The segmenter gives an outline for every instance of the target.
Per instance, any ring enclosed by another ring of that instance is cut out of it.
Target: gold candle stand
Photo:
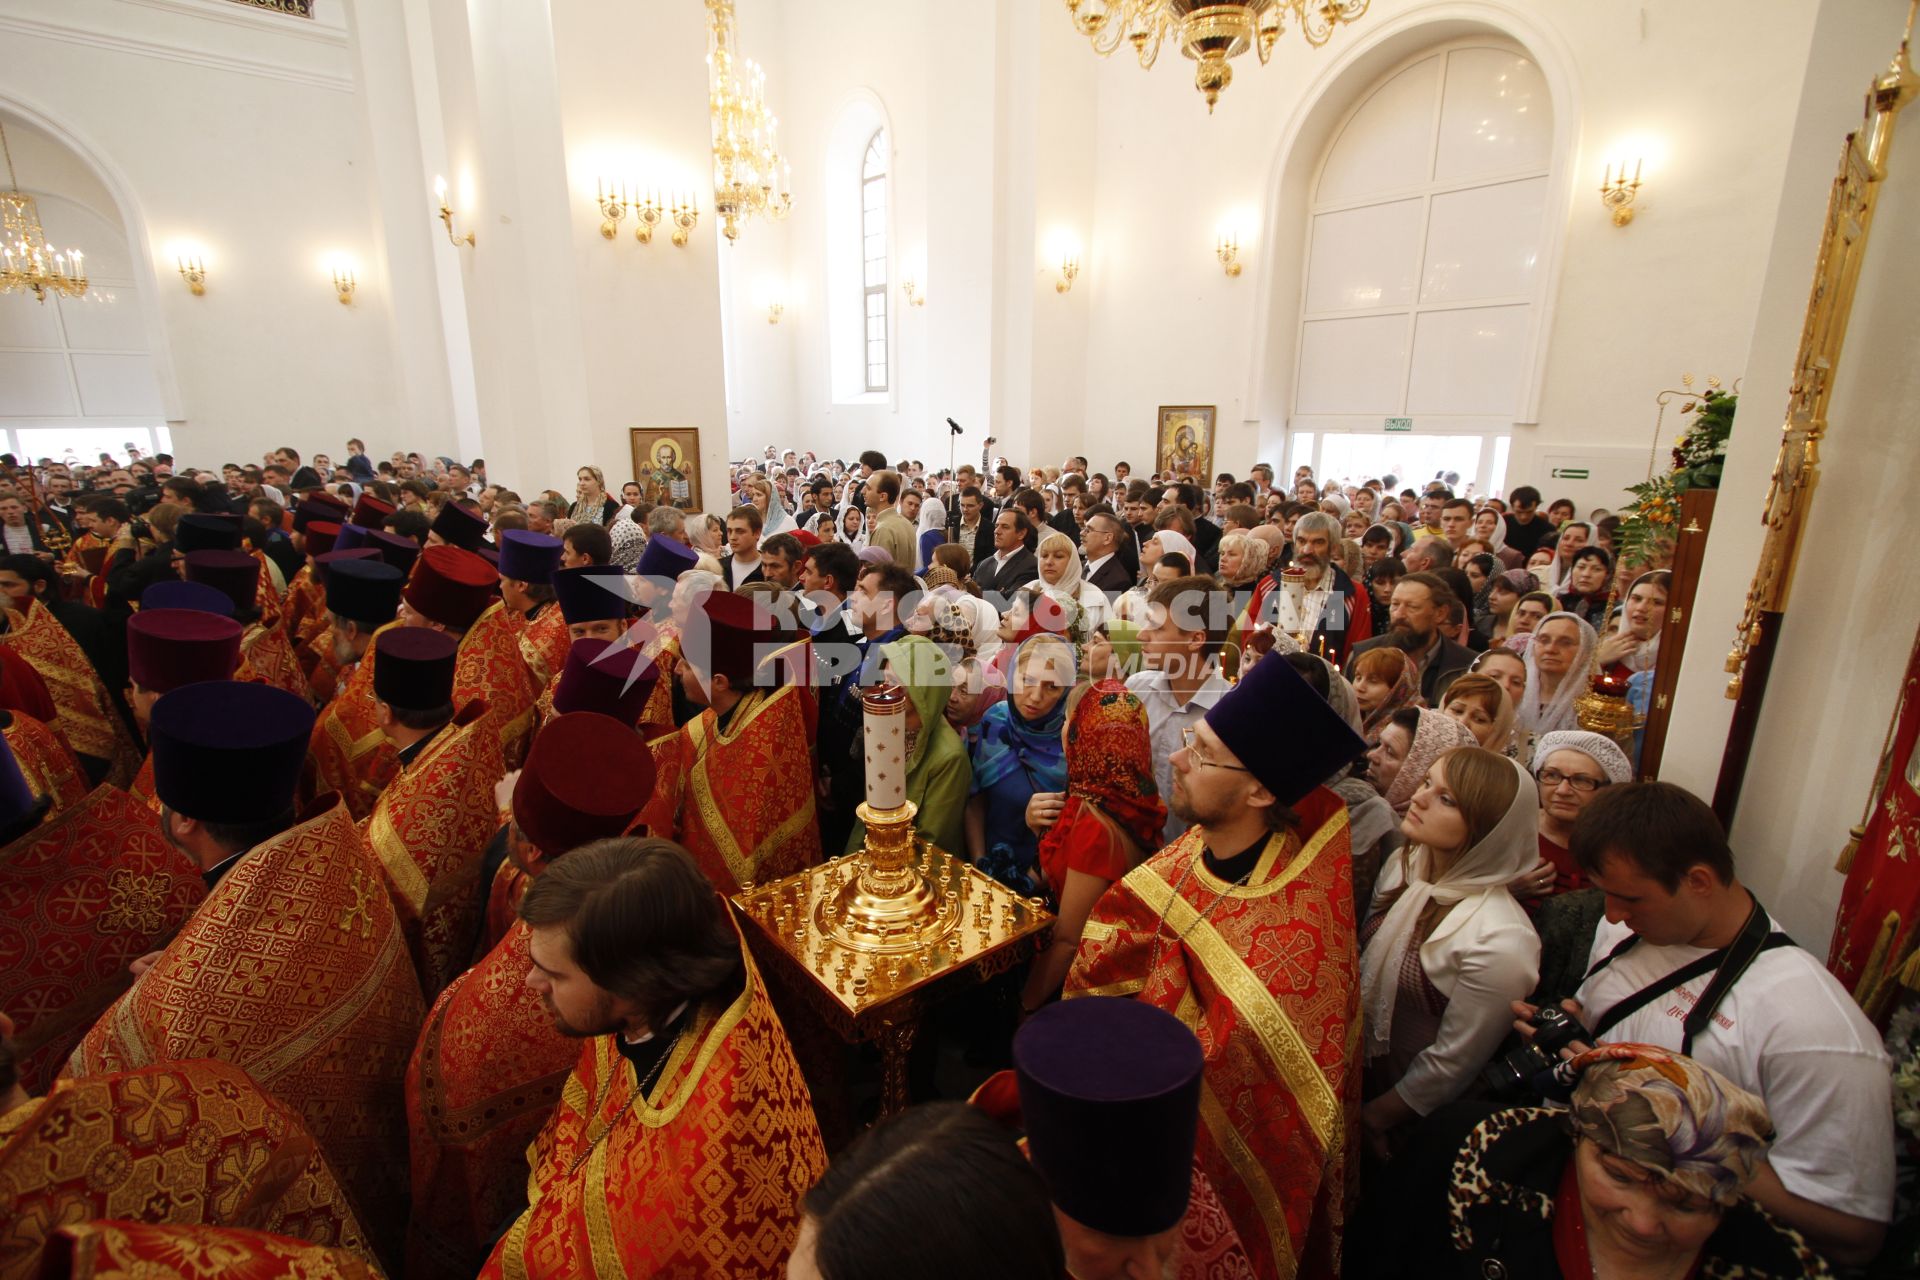
[[[876,1041],[883,1057],[882,1114],[892,1114],[908,1105],[907,1059],[919,1022],[934,1001],[1009,970],[1047,944],[1054,919],[1038,899],[1025,899],[963,861],[917,838],[911,826],[914,808],[910,801],[899,810],[873,811],[863,804],[858,811],[868,830],[863,849],[764,885],[746,885],[732,900],[747,924],[748,943],[772,980],[812,1011],[842,1042]]]

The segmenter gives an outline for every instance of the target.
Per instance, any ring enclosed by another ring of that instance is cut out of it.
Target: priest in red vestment
[[[444,504],[433,521],[426,539],[426,546],[447,545],[478,553],[486,543],[488,524],[476,511],[460,505],[466,496],[462,494]]]
[[[480,868],[487,844],[499,822],[494,790],[504,773],[497,734],[486,720],[484,704],[472,703],[455,712],[452,693],[457,642],[444,632],[398,626],[382,633],[375,641],[374,697],[380,727],[396,748],[401,767],[360,829],[386,879],[425,995],[431,998],[468,965],[481,912]]]
[[[1359,996],[1347,813],[1343,801],[1319,784],[1363,754],[1366,745],[1286,662],[1267,657],[1254,662],[1173,755],[1172,812],[1194,824],[1185,834],[1111,887],[1086,923],[1065,994],[1133,995],[1170,1012],[1194,1030],[1206,1055],[1197,1156],[1260,1278],[1337,1277],[1359,1103]]]
[[[1023,1023],[1012,1044],[1013,1068],[999,1072],[980,1087],[970,1102],[1011,1127],[1025,1130],[1022,1146],[1048,1186],[1071,1276],[1175,1276],[1182,1280],[1221,1280],[1253,1274],[1243,1246],[1195,1157],[1204,1057],[1194,1033],[1174,1017],[1142,1001],[1115,997],[1086,997],[1046,1006]]]
[[[365,1229],[386,1258],[397,1258],[406,1199],[403,1075],[424,1009],[395,912],[343,805],[330,795],[296,814],[295,790],[314,719],[313,710],[294,696],[265,685],[231,681],[187,685],[162,697],[153,708],[150,729],[163,834],[199,864],[210,893],[186,925],[123,997],[96,1022],[70,1060],[66,1075],[77,1078],[189,1058],[213,1058],[243,1068],[262,1088],[301,1115],[346,1187]]]
[[[104,781],[123,786],[131,780],[139,765],[139,753],[129,730],[88,658],[65,628],[36,600],[28,597],[20,610],[4,610],[0,646],[25,661],[44,684],[56,711],[48,724],[79,756],[91,782]]]
[[[451,546],[428,546],[421,553],[402,593],[401,620],[409,626],[423,626],[452,633],[460,642],[455,673],[455,701],[459,706],[477,700],[485,704],[509,765],[516,768],[524,753],[524,738],[531,729],[533,705],[538,694],[518,648],[524,619],[508,610],[496,596],[500,577],[494,566],[476,553]]]
[[[233,603],[233,620],[242,625],[241,656],[236,679],[266,684],[307,700],[309,694],[307,682],[284,631],[263,618],[256,599],[263,567],[247,552],[210,550],[191,552],[182,557],[184,579],[221,590]]]
[[[71,749],[47,724],[25,713],[0,707],[0,735],[4,736],[35,798],[47,800],[49,806],[47,817],[51,819],[82,801],[89,791],[84,771]]]
[[[382,628],[394,626],[405,580],[399,571],[359,549],[334,551],[316,560],[327,594],[332,654],[342,674],[335,697],[322,708],[315,724],[310,745],[308,797],[330,792],[338,793],[356,823],[370,814],[381,792],[399,771],[398,753],[380,727],[373,686],[375,667],[371,645]]]
[[[118,1220],[99,1220],[59,1229],[46,1248],[40,1280],[124,1280],[132,1276],[177,1280],[183,1260],[202,1271],[215,1267],[223,1280],[382,1280],[379,1268],[362,1253],[311,1243],[285,1235],[239,1228],[202,1226],[157,1226]]]
[[[57,1227],[100,1219],[178,1227],[213,1225],[275,1232],[370,1259],[372,1253],[353,1208],[300,1116],[229,1063],[202,1060],[165,1063],[56,1083],[43,1098],[0,1099],[0,1270],[0,1280],[28,1280],[41,1275],[41,1249]],[[5,1045],[0,1043],[0,1096],[9,1092]],[[238,1280],[238,1273],[222,1264],[216,1274]],[[131,1271],[121,1275],[175,1273]]]
[[[715,590],[692,611],[678,675],[682,692],[705,710],[680,730],[673,830],[719,890],[730,895],[747,883],[762,883],[819,863],[822,849],[816,816],[811,742],[803,687],[770,683],[773,667],[760,661],[785,643],[768,614],[743,595]]]
[[[580,1054],[580,1044],[557,1031],[538,994],[528,984],[530,928],[518,920],[477,965],[453,980],[431,1008],[408,1069],[406,1095],[412,1159],[413,1201],[408,1233],[406,1273],[413,1280],[469,1280],[480,1268],[501,1225],[526,1202],[527,1146],[539,1134]],[[627,833],[652,791],[653,770],[648,750],[629,726],[605,715],[577,711],[551,720],[539,729],[513,791],[512,856],[529,877],[572,848]]]
[[[161,696],[183,685],[205,681],[234,679],[240,661],[243,630],[232,618],[198,609],[164,607],[158,603],[174,593],[161,593],[155,587],[142,595],[142,608],[127,621],[127,657],[130,686],[128,704],[142,733],[147,730],[153,706]],[[159,804],[152,785],[152,760],[149,752],[131,786],[132,794],[158,812]]]
[[[670,607],[679,578],[697,565],[698,557],[687,544],[662,533],[651,536],[638,561],[633,588],[642,615],[639,629],[645,655],[660,673],[661,681],[640,720],[642,734],[652,740],[676,731],[673,690],[678,687],[677,671],[682,651],[681,632]]]
[[[192,914],[206,893],[194,864],[163,840],[155,813],[105,783],[58,816],[48,816],[47,802],[32,795],[8,748],[0,744],[0,917],[0,1014],[11,1021],[18,1073],[30,1089],[45,1088],[99,1015],[127,988],[129,963],[164,946]]]
[[[686,1275],[779,1278],[797,1232],[800,1198],[825,1169],[825,1153],[804,1080],[761,980],[720,898],[684,850],[662,839],[603,840],[563,855],[536,877],[520,907],[531,932],[528,977],[559,1030],[585,1042],[558,1107],[530,1150],[530,1205],[499,1242],[480,1275],[534,1280]]]
[[[299,657],[313,627],[324,627],[325,601],[324,586],[312,568],[314,558],[332,551],[341,526],[330,517],[316,517],[311,501],[303,501],[294,513],[293,546],[304,556],[304,562],[288,582],[286,600],[280,627]],[[312,673],[303,660],[303,668],[311,682]]]
[[[571,638],[567,620],[556,599],[552,576],[559,569],[563,545],[559,538],[523,530],[506,530],[501,533],[499,552],[499,586],[502,603],[523,620],[518,649],[528,671],[529,685],[537,698],[560,673]]]

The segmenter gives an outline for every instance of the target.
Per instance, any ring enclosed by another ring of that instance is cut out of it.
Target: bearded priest
[[[1364,753],[1365,744],[1286,662],[1270,656],[1254,662],[1173,753],[1172,811],[1193,826],[1105,893],[1084,929],[1065,995],[1132,995],[1170,1012],[1195,1031],[1205,1052],[1196,1163],[1215,1190],[1260,1279],[1337,1277],[1361,1084],[1355,1062],[1360,1023],[1348,816],[1343,800],[1320,784]]]

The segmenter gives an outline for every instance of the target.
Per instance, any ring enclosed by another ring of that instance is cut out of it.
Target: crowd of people
[[[731,468],[724,512],[654,504],[587,464],[566,492],[519,492],[458,461],[401,453],[377,462],[353,439],[341,464],[286,448],[211,472],[162,456],[77,464],[0,456],[0,958],[0,1276],[115,1274],[196,1259],[194,1275],[1017,1277],[1569,1276],[1825,1276],[1872,1261],[1894,1210],[1888,1063],[1873,1025],[1745,887],[1713,812],[1681,787],[1639,779],[1637,741],[1583,728],[1578,701],[1596,683],[1646,708],[1672,581],[1659,548],[1617,557],[1619,519],[1523,487],[1476,499],[1456,481],[1164,474],[982,460],[947,472],[869,452],[850,462],[772,448]],[[730,896],[863,846],[865,693],[904,691],[906,782],[917,834],[1052,912],[1045,948],[921,1030],[921,1052],[958,1051],[978,1089],[885,1117],[849,1143],[828,1117],[861,1105],[849,1066],[756,966]]]

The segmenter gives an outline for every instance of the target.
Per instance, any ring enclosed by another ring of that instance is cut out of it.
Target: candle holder
[[[1626,684],[1597,671],[1588,678],[1588,690],[1575,700],[1574,707],[1577,723],[1582,730],[1595,733],[1614,741],[1632,760],[1634,732],[1638,726],[1638,720],[1627,698]]]
[[[1309,631],[1306,626],[1306,608],[1307,582],[1305,570],[1297,565],[1288,565],[1281,573],[1280,586],[1291,606],[1297,629],[1290,633],[1296,645],[1303,651],[1307,648]]]

